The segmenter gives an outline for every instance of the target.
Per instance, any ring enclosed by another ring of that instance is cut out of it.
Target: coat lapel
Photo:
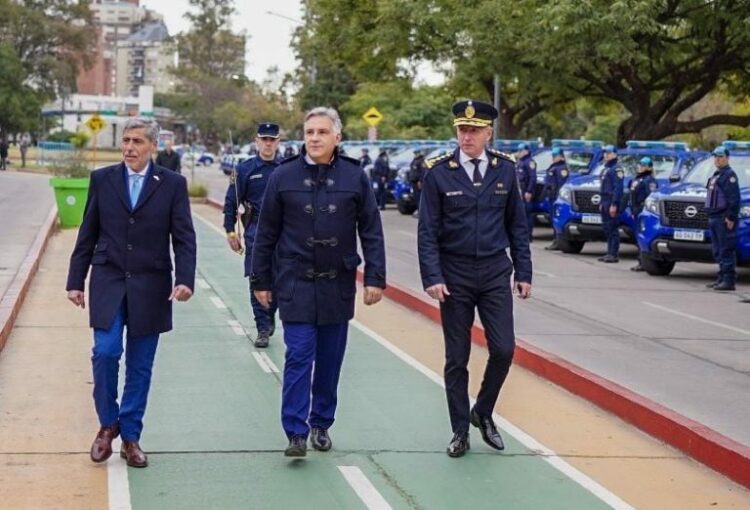
[[[460,154],[459,149],[456,149],[452,158],[447,163],[448,167],[451,171],[451,174],[455,183],[471,193],[471,195],[476,195],[477,191],[472,182],[469,178],[461,164],[459,154]]]
[[[480,196],[485,193],[489,189],[494,189],[496,181],[500,178],[501,174],[500,169],[501,161],[499,157],[487,152],[488,161],[487,170],[482,181],[482,185],[479,189],[479,194]]]
[[[126,183],[126,175],[127,170],[123,162],[119,165],[113,167],[109,175],[109,181],[126,210],[130,211],[131,209],[130,199]]]
[[[159,186],[163,180],[162,172],[161,168],[151,162],[150,164],[150,168],[147,172],[146,180],[140,193],[138,200],[133,209],[134,211],[140,208],[151,196]]]

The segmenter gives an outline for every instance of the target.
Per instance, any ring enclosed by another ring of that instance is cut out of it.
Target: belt
[[[333,269],[326,271],[321,272],[316,270],[312,268],[308,268],[304,273],[304,277],[311,280],[316,279],[321,279],[321,278],[330,280],[334,279],[338,276],[338,272]]]

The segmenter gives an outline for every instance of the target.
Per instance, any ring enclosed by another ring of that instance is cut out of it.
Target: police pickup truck
[[[553,207],[553,227],[558,238],[558,245],[563,253],[579,253],[587,241],[601,241],[605,239],[602,224],[600,208],[601,197],[599,193],[603,162],[588,174],[569,179],[560,190]],[[672,182],[678,182],[697,162],[707,158],[708,154],[702,151],[692,151],[686,143],[678,142],[632,141],[627,142],[625,149],[618,150],[618,162],[625,172],[623,201],[620,210],[620,236],[625,242],[635,243],[636,227],[628,205],[630,184],[635,175],[638,161],[645,156],[649,156],[654,163],[654,175],[661,189]]]
[[[678,261],[713,262],[710,233],[708,229],[708,216],[705,211],[706,188],[708,181],[716,169],[712,157],[698,163],[679,184],[667,187],[651,194],[644,203],[644,211],[638,216],[637,241],[642,254],[641,265],[649,275],[668,275]],[[738,177],[741,195],[741,205],[737,235],[737,260],[740,265],[750,265],[750,141],[725,141],[723,145],[730,151],[729,163]]]

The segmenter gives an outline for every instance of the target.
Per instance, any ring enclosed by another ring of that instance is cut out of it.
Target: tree
[[[618,0],[613,2],[601,0],[564,0],[551,4],[538,0],[520,0],[519,4],[536,13],[530,25],[532,32],[545,35],[531,44],[524,44],[523,52],[535,51],[543,65],[561,76],[560,85],[583,96],[608,100],[621,104],[628,114],[617,130],[617,142],[621,145],[631,138],[660,139],[677,133],[695,133],[718,124],[742,126],[750,126],[750,115],[722,113],[705,115],[698,118],[685,118],[686,111],[714,91],[720,90],[738,99],[747,98],[750,93],[750,2],[743,0],[704,1],[699,0]]]
[[[11,133],[34,131],[38,123],[43,95],[26,84],[27,74],[22,63],[13,48],[8,43],[0,43],[0,91],[0,137],[5,138]]]

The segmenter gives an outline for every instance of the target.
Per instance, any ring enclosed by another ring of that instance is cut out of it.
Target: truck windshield
[[[572,150],[564,150],[568,167],[569,170],[574,173],[579,173],[588,169],[593,154],[584,152]],[[537,165],[537,171],[546,170],[552,163],[551,150],[546,150],[533,156],[533,158]]]
[[[653,162],[654,166],[654,177],[657,179],[668,179],[672,173],[678,160],[677,156],[665,155],[649,155]],[[638,162],[646,155],[640,154],[619,154],[618,161],[627,175],[636,175],[636,169]],[[600,175],[604,166],[603,162],[592,171],[591,175]]]
[[[684,182],[699,184],[705,186],[715,171],[716,169],[713,158],[709,158],[698,163],[685,178]],[[740,187],[750,187],[750,154],[745,154],[741,155],[730,155],[730,159],[729,164],[738,176]]]

